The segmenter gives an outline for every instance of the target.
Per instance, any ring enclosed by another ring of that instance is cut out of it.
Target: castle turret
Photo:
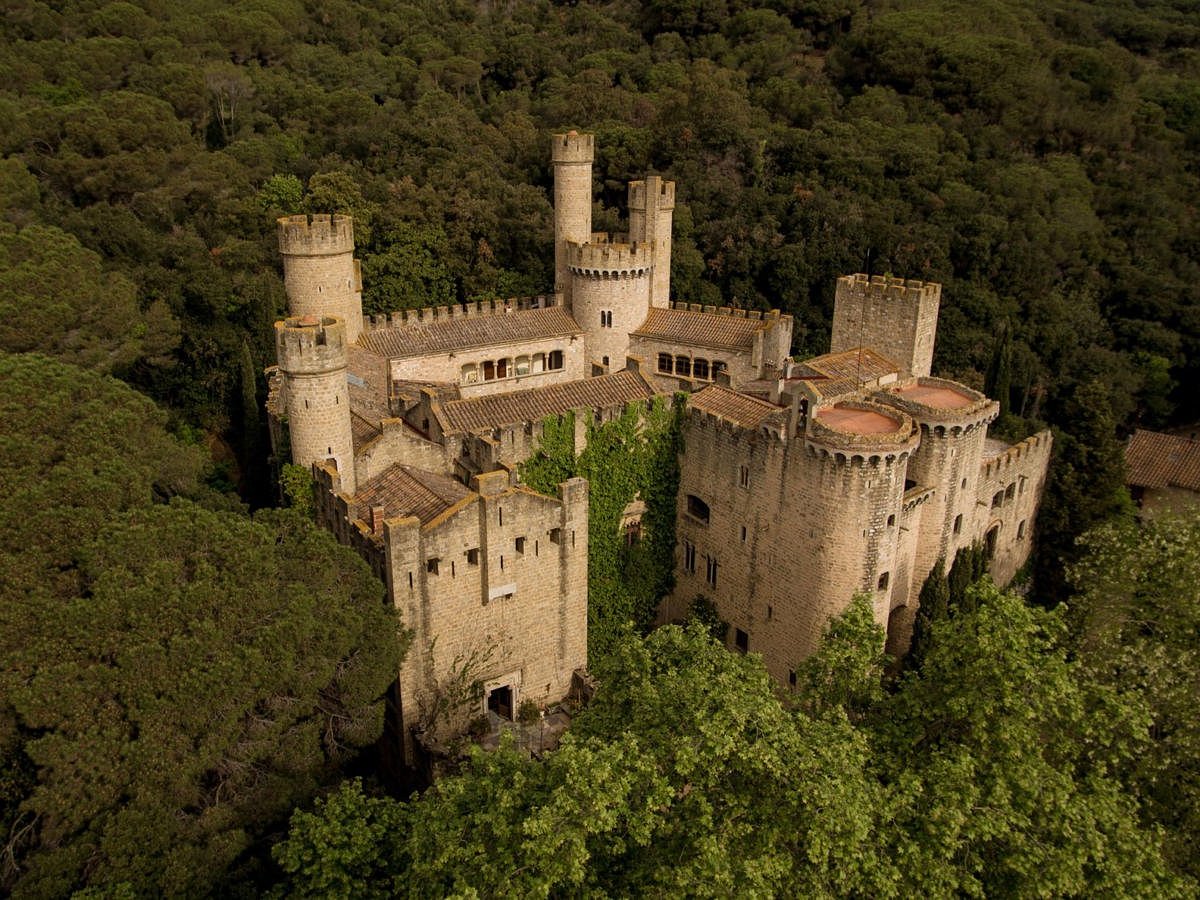
[[[830,352],[836,353],[865,346],[884,355],[899,365],[901,376],[929,376],[936,334],[941,287],[938,283],[858,274],[838,278]]]
[[[909,415],[920,426],[921,442],[908,461],[907,478],[915,487],[932,489],[912,523],[917,533],[910,581],[906,588],[912,607],[923,583],[940,558],[949,568],[958,549],[969,544],[974,537],[970,525],[974,512],[980,463],[988,425],[998,414],[998,404],[966,386],[942,379],[921,378],[876,392],[874,398]],[[905,585],[897,584],[897,591],[905,589]]]
[[[592,218],[592,164],[594,156],[594,135],[572,132],[554,135],[552,141],[552,162],[554,174],[555,270],[555,292],[561,294],[569,305],[570,299],[570,277],[566,257],[568,243],[584,244],[591,238]]]
[[[339,317],[291,317],[275,324],[277,361],[284,380],[286,410],[293,462],[308,469],[317,461],[335,459],[343,493],[355,494],[356,488],[347,375],[348,357],[347,326]]]
[[[876,621],[890,630],[911,629],[911,620],[894,621],[896,574],[901,561],[901,521],[907,460],[919,442],[911,419],[901,412],[873,402],[849,400],[818,408],[807,420],[804,438],[806,456],[805,477],[793,480],[798,494],[793,501],[805,508],[804,522],[812,522],[808,552],[812,584],[803,586],[810,597],[825,599],[812,620],[817,628],[829,618],[841,613],[852,595],[863,591],[872,597]],[[815,649],[819,632],[812,635]]]
[[[591,362],[616,369],[624,368],[629,346],[629,334],[644,322],[649,310],[654,268],[655,246],[647,244],[612,242],[606,234],[595,234],[590,244],[567,244],[567,262],[571,280],[571,314],[587,334],[587,351]]]
[[[628,189],[628,200],[631,242],[653,244],[654,271],[651,284],[650,305],[661,308],[669,308],[673,213],[675,202],[675,182],[664,181],[658,176],[647,176],[645,180],[630,182]]]
[[[363,326],[361,292],[361,275],[358,261],[354,258],[353,219],[344,215],[317,215],[311,216],[298,215],[279,218],[278,223],[279,246],[282,257],[289,312],[293,316],[337,317],[344,320],[347,340],[352,344],[356,342]]]

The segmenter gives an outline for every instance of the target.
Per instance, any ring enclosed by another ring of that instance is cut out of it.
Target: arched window
[[[495,365],[494,361],[489,360],[482,362],[483,372],[483,377],[485,381],[490,381],[496,379]]]
[[[717,360],[712,362],[711,370],[713,379],[715,379],[718,375],[727,370],[727,365],[725,362]]]
[[[561,350],[553,350],[548,354],[547,368],[550,370],[559,370],[563,368],[563,354]]]
[[[545,371],[545,353],[535,353],[532,357],[532,374],[538,374]]]
[[[660,353],[658,356],[658,371],[663,373],[670,374],[672,373],[673,365],[673,358],[671,354],[667,353]]]
[[[496,361],[497,378],[505,378],[509,376],[511,369],[511,360],[507,359],[501,359]]]
[[[675,358],[675,375],[691,376],[691,366],[689,357],[680,355]]]
[[[477,366],[473,363],[462,365],[461,374],[461,383],[468,384],[476,383],[478,379],[478,371]]]
[[[695,495],[687,494],[687,510],[688,514],[702,523],[707,524],[710,520],[710,509],[707,503]]]
[[[709,377],[709,362],[705,359],[695,359],[693,362],[693,377],[707,380]]]
[[[530,356],[518,356],[515,361],[515,374],[518,376],[528,375],[530,372]]]

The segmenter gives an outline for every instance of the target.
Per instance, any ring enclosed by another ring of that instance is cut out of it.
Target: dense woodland
[[[278,889],[299,893],[652,893],[1169,895],[1194,893],[1200,869],[1200,735],[1197,731],[1197,523],[1140,531],[1131,521],[1119,441],[1133,426],[1164,427],[1200,420],[1200,184],[1200,18],[1190,0],[758,0],[368,3],[337,0],[8,1],[0,31],[0,527],[0,890],[41,898],[83,889],[141,894]],[[727,657],[699,629],[614,637],[593,664],[603,687],[562,751],[542,765],[508,752],[482,758],[414,804],[376,796],[369,753],[405,637],[364,566],[294,513],[272,507],[261,413],[273,322],[285,308],[273,224],[280,213],[339,210],[354,214],[368,311],[546,292],[553,274],[548,133],[572,127],[596,133],[596,228],[621,229],[624,182],[653,170],[678,181],[672,290],[679,300],[783,309],[797,318],[796,355],[826,349],[835,276],[865,269],[944,283],[935,370],[987,390],[1004,404],[998,435],[1055,427],[1056,451],[1026,602],[970,582],[965,562],[928,586],[918,654],[883,689],[874,633],[852,608],[793,697],[777,698],[755,660]],[[354,770],[368,776],[321,801],[312,802]]]

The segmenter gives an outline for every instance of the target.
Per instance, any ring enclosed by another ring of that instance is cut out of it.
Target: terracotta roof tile
[[[592,378],[507,393],[449,401],[443,404],[444,429],[452,433],[476,432],[518,423],[538,421],[550,415],[559,415],[571,409],[609,407],[647,399],[656,393],[639,373],[626,370]]]
[[[752,350],[755,333],[765,327],[762,319],[676,309],[651,308],[646,319],[631,335],[699,347],[738,350]]]
[[[786,412],[784,408],[771,403],[748,396],[716,384],[705,387],[688,398],[688,407],[719,416],[748,429],[755,429],[764,424],[782,424]]]
[[[356,411],[352,411],[351,418],[351,424],[353,445],[357,448],[363,446],[376,438],[382,433],[379,428]]]
[[[896,363],[869,348],[856,348],[850,350],[828,354],[807,360],[793,370],[793,378],[799,378],[809,383],[825,397],[832,397],[856,392],[863,383],[873,381],[890,374],[898,374],[899,368]]]
[[[1126,459],[1129,470],[1129,484],[1152,488],[1177,487],[1200,492],[1200,440],[1142,430],[1136,430],[1126,447]]]
[[[354,499],[361,516],[368,517],[371,507],[383,504],[385,518],[416,516],[424,525],[472,493],[468,488],[448,476],[397,464],[390,467],[360,488]]]
[[[485,316],[449,318],[366,331],[359,337],[359,346],[381,356],[394,359],[511,343],[524,342],[582,333],[578,325],[561,306],[546,309],[520,310]]]

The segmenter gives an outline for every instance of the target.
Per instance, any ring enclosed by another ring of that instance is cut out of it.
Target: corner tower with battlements
[[[941,284],[880,276],[856,275],[840,277],[837,282],[831,343],[831,354],[867,346],[899,364],[902,377],[930,375],[936,333],[941,291]]]
[[[338,316],[345,324],[347,341],[351,344],[356,342],[363,326],[361,275],[358,261],[354,257],[353,219],[344,215],[295,215],[278,219],[278,239],[283,265],[289,312],[293,316]]]

